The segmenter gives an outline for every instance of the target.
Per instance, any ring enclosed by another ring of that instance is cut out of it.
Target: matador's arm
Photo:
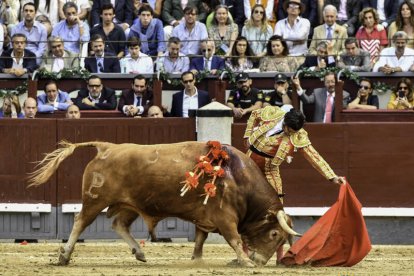
[[[329,165],[316,150],[311,144],[300,149],[304,156],[313,167],[322,175],[327,179],[330,180],[336,177],[338,177],[337,176]]]

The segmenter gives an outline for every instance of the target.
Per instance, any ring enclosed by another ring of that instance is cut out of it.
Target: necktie
[[[137,98],[137,101],[136,106],[141,106],[141,99],[143,99],[139,96],[135,97]]]
[[[104,68],[103,67],[101,60],[100,59],[97,63],[98,67],[98,73],[102,73]]]
[[[332,109],[333,109],[331,101],[332,97],[332,94],[328,93],[327,100],[326,99],[325,114],[325,123],[331,123],[332,121]]]
[[[204,70],[207,71],[209,70],[208,65],[208,59],[204,59]]]
[[[332,40],[332,27],[330,26],[326,29],[328,29],[327,38],[328,40]]]

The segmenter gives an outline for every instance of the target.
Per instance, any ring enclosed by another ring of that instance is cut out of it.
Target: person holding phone
[[[407,110],[412,110],[414,105],[414,100],[412,84],[409,78],[402,78],[397,84],[395,88],[392,92],[387,106],[388,109]]]

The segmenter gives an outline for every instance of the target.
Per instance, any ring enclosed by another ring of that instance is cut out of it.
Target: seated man
[[[336,81],[334,72],[330,72],[325,75],[324,80],[325,88],[318,88],[314,90],[312,94],[307,95],[301,87],[300,82],[298,78],[293,78],[292,81],[301,100],[306,104],[314,104],[315,106],[313,121],[316,122],[330,123],[335,121],[334,114],[334,107],[335,89]],[[343,97],[342,101],[343,105],[343,108],[347,108],[349,101],[350,96],[348,92],[343,91]]]
[[[414,50],[407,47],[408,37],[407,33],[403,31],[398,31],[392,36],[393,45],[396,46],[386,48],[381,51],[379,59],[374,66],[373,72],[381,72],[385,74],[392,74],[396,72],[408,72],[409,70],[414,71]]]
[[[122,72],[130,74],[132,73],[137,74],[153,74],[154,70],[154,66],[153,61],[151,57],[145,54],[140,51],[141,47],[141,41],[139,37],[129,37],[127,44],[129,53],[120,61]]]
[[[22,76],[26,73],[35,71],[38,67],[35,54],[25,48],[27,43],[26,36],[23,34],[17,33],[11,37],[12,43],[12,49],[3,52],[0,58],[0,71],[3,73],[12,74],[18,77]]]
[[[142,5],[138,11],[138,15],[139,19],[133,26],[132,24],[129,34],[129,38],[134,37],[138,37],[142,41],[141,52],[147,55],[152,56],[161,56],[166,48],[164,37],[164,33],[162,21],[156,18],[153,18],[154,12],[150,5]]]
[[[152,106],[148,109],[148,113],[147,117],[154,118],[163,118],[164,116],[163,117],[163,112],[160,107],[154,105]]]
[[[28,97],[24,102],[23,106],[24,116],[26,118],[32,119],[35,118],[37,111],[37,103],[35,99],[31,97]]]
[[[90,34],[91,37],[96,34],[99,34],[105,38],[105,49],[111,52],[116,54],[118,58],[122,58],[125,53],[125,45],[126,37],[123,28],[114,23],[113,21],[115,17],[115,10],[114,6],[110,3],[103,5],[100,13],[102,20],[102,22],[91,29]]]
[[[327,67],[335,67],[336,65],[335,59],[331,52],[330,45],[325,41],[320,41],[317,45],[317,55],[308,55],[305,60],[304,63],[297,69],[307,68],[311,69],[313,71],[321,71],[319,70],[324,69]]]
[[[264,102],[263,107],[269,106],[269,105],[281,107],[284,105],[291,105],[292,103],[291,96],[292,98],[292,92],[289,88],[289,84],[288,79],[286,75],[282,73],[278,73],[275,77],[274,88],[275,90],[271,92],[266,94],[264,97]]]
[[[171,111],[171,117],[189,117],[189,110],[195,110],[209,104],[211,100],[207,91],[198,90],[195,85],[195,75],[190,71],[186,71],[181,76],[181,81],[184,86],[184,90],[173,95]]]
[[[133,18],[133,1],[127,0],[119,0],[115,1],[105,0],[94,0],[91,10],[91,22],[92,26],[97,26],[100,22],[101,19],[100,16],[103,6],[110,3],[114,3],[115,11],[115,18],[113,19],[114,23],[119,25],[124,31],[128,29],[132,24]]]
[[[146,116],[149,108],[153,103],[153,95],[152,91],[148,89],[147,82],[144,76],[138,75],[133,78],[131,89],[123,91],[121,96],[119,100],[118,110],[122,112],[127,116],[131,117],[142,116]]]
[[[62,20],[57,24],[54,27],[52,31],[52,36],[59,36],[63,39],[64,43],[64,48],[67,50],[77,54],[80,52],[80,44],[90,41],[90,35],[88,31],[85,31],[89,28],[86,25],[87,23],[80,20],[78,16],[78,9],[77,5],[73,2],[66,2],[63,6],[63,10],[66,19]]]
[[[189,64],[190,62],[188,57],[183,54],[180,50],[181,46],[181,40],[177,37],[170,37],[168,41],[167,51],[163,55],[157,59],[156,63],[157,67],[157,70],[163,71],[169,73],[179,73],[184,72],[189,70]]]
[[[64,42],[62,38],[58,36],[52,36],[48,39],[49,45],[49,51],[43,56],[42,61],[40,68],[44,68],[48,71],[53,72],[59,72],[63,69],[74,68],[79,68],[80,64],[80,61],[76,54],[73,53],[64,49]]]
[[[120,64],[118,59],[114,53],[105,52],[105,46],[103,37],[99,34],[95,34],[91,39],[92,49],[95,55],[85,58],[85,69],[92,73],[119,73],[121,72],[120,68]]]
[[[81,88],[83,89],[79,90],[77,98],[75,100],[75,104],[82,110],[115,110],[117,103],[114,90],[110,88],[104,87],[100,78],[95,75],[91,75],[87,81],[87,89]]]
[[[218,56],[214,55],[215,51],[215,44],[213,40],[202,40],[200,43],[200,47],[203,57],[196,57],[191,60],[190,66],[190,70],[196,75],[199,71],[208,71],[212,74],[216,74],[218,70],[223,70],[225,66],[225,62],[224,59]]]
[[[359,72],[367,72],[371,70],[370,53],[359,48],[356,38],[350,37],[345,40],[345,47],[346,53],[341,54],[339,64],[338,62],[338,67],[344,69],[348,69],[352,71]]]
[[[234,117],[238,118],[242,118],[246,114],[250,115],[251,111],[261,108],[263,103],[263,92],[257,89],[258,88],[251,87],[252,81],[247,73],[239,73],[236,77],[237,89],[231,91],[228,99],[226,105],[233,109]]]
[[[363,78],[360,81],[359,89],[357,95],[354,100],[351,101],[348,106],[348,109],[367,109],[374,110],[379,108],[379,100],[377,95],[373,95],[373,88],[371,79]]]
[[[67,110],[66,115],[65,115],[67,119],[80,119],[81,115],[79,107],[73,104],[69,106]]]
[[[73,103],[70,98],[68,93],[65,92],[58,89],[57,83],[53,79],[46,82],[44,89],[45,94],[42,94],[37,97],[38,107],[38,113],[52,113],[57,110],[67,110],[68,106],[72,105]]]

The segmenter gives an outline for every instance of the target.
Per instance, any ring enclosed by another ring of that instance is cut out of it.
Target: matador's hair
[[[284,124],[289,127],[296,131],[300,130],[303,126],[305,122],[305,117],[303,113],[299,110],[293,108],[288,112],[287,112],[284,118]]]

